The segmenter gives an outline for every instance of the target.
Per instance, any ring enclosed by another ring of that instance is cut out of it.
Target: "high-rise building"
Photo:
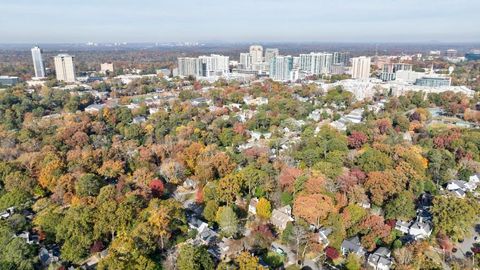
[[[355,79],[368,79],[370,76],[371,57],[362,56],[360,57],[356,57],[351,59],[352,63],[352,78]]]
[[[240,68],[246,70],[251,70],[252,61],[252,57],[251,57],[250,53],[240,53]]]
[[[229,57],[227,56],[211,54],[210,56],[201,56],[199,57],[201,66],[201,70],[200,72],[201,76],[206,77],[225,74],[229,72]]]
[[[384,64],[380,78],[384,81],[392,81],[396,79],[396,75],[397,71],[412,71],[413,67],[412,64],[398,63],[395,63],[391,64]]]
[[[270,67],[270,78],[277,81],[290,81],[294,80],[293,75],[293,57],[291,56],[277,56],[272,59],[272,61]]]
[[[458,53],[458,51],[454,49],[448,49],[445,54],[446,58],[456,58]]]
[[[74,57],[67,54],[60,54],[54,57],[56,76],[56,77],[58,81],[71,82],[75,82],[75,76]]]
[[[328,53],[313,53],[308,54],[300,54],[300,60],[299,64],[300,70],[310,74],[320,75],[321,74],[329,74],[331,70],[332,60],[332,54]]]
[[[277,48],[266,48],[265,53],[265,63],[270,64],[273,58],[279,55],[279,49]]]
[[[201,76],[201,62],[199,58],[183,57],[179,57],[178,60],[178,75],[181,76]]]
[[[35,46],[35,47],[31,49],[32,57],[35,73],[35,77],[40,78],[46,77],[45,76],[45,70],[42,57],[42,50],[37,46]]]
[[[350,58],[350,53],[348,52],[334,52],[333,55],[333,64],[336,65],[343,65],[347,66],[349,64]]]
[[[252,64],[255,64],[263,62],[263,47],[259,45],[253,45],[249,47],[249,52],[251,56]]]

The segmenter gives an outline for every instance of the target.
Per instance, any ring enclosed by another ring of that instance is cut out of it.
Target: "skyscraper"
[[[45,70],[41,53],[42,53],[42,50],[37,46],[35,46],[35,47],[31,49],[32,57],[35,73],[35,77],[40,78],[46,77],[45,76]]]
[[[348,52],[334,52],[333,55],[333,64],[338,65],[348,65],[350,58],[350,53]]]
[[[259,45],[253,45],[249,47],[249,52],[251,56],[252,64],[257,64],[263,62],[263,47]]]
[[[367,79],[370,77],[370,73],[371,57],[362,56],[360,57],[356,57],[351,59],[352,61],[352,78],[355,79]]]
[[[267,48],[265,51],[265,63],[270,64],[273,58],[279,55],[279,49],[277,48]]]
[[[293,60],[292,56],[277,56],[272,59],[272,61],[270,65],[270,76],[273,80],[280,81],[285,81],[294,80],[293,75]]]
[[[184,57],[180,57],[179,59],[178,57],[178,68],[179,76],[201,76],[201,62],[199,58]]]
[[[318,75],[323,74],[329,74],[331,70],[332,61],[332,54],[328,53],[313,53],[308,54],[300,54],[300,70],[310,74],[314,74]]]
[[[58,81],[71,82],[75,82],[75,76],[74,57],[67,54],[60,54],[54,57],[56,76],[56,77]]]
[[[251,53],[240,53],[240,63],[241,69],[248,70],[252,69],[251,68],[252,62],[252,58],[250,54]]]
[[[201,56],[199,57],[201,65],[201,76],[206,77],[223,75],[229,72],[229,58],[230,57],[221,55],[212,54],[209,56]]]

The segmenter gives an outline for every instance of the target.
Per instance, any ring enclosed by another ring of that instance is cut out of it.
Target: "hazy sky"
[[[434,40],[438,41],[457,42],[480,41],[480,0],[299,0],[102,0],[0,0],[0,43],[19,43],[92,42],[156,42],[179,41],[250,41],[311,41],[318,42],[337,41],[360,42],[400,42],[415,41],[426,42]]]

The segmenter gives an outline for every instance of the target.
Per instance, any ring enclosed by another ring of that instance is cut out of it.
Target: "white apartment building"
[[[45,70],[41,53],[42,53],[42,50],[37,46],[35,46],[35,47],[31,49],[33,64],[34,65],[35,77],[40,78],[44,78],[45,76]]]
[[[240,68],[246,70],[251,70],[252,62],[252,58],[250,54],[251,53],[240,53]]]
[[[184,57],[180,57],[179,59],[178,57],[178,75],[187,77],[188,76],[201,76],[201,63],[199,58]]]
[[[293,57],[291,56],[277,56],[272,59],[272,61],[270,67],[270,78],[271,78],[276,81],[292,81],[296,79],[297,78],[294,78],[295,73],[293,69]]]
[[[67,54],[60,54],[54,57],[55,70],[56,72],[56,77],[58,81],[71,82],[75,82],[76,78],[75,76],[74,57]]]
[[[251,56],[252,64],[260,63],[263,62],[263,47],[259,45],[253,45],[249,47],[249,52]]]
[[[310,74],[320,75],[321,74],[328,74],[331,72],[331,68],[333,60],[333,55],[329,53],[315,53],[313,52],[309,54],[300,54],[300,60],[299,64],[300,70]]]
[[[362,56],[360,57],[356,57],[351,59],[352,63],[352,78],[355,79],[368,79],[370,76],[371,57]]]
[[[279,55],[279,49],[277,48],[266,48],[265,53],[265,63],[270,64],[270,63],[273,59],[275,57]]]
[[[229,73],[229,58],[230,57],[221,55],[212,54],[209,56],[201,56],[199,57],[201,66],[201,70],[200,74],[204,77],[219,76]]]

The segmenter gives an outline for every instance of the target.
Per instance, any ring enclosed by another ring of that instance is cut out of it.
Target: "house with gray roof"
[[[390,250],[384,247],[379,247],[374,253],[370,254],[367,260],[368,265],[372,267],[375,270],[389,270],[393,264],[393,260],[390,258],[391,254]]]
[[[365,255],[366,251],[362,246],[360,240],[361,239],[357,236],[350,238],[343,241],[341,245],[341,251],[344,256],[350,254],[348,253],[353,253],[359,256],[359,257],[363,257]]]

